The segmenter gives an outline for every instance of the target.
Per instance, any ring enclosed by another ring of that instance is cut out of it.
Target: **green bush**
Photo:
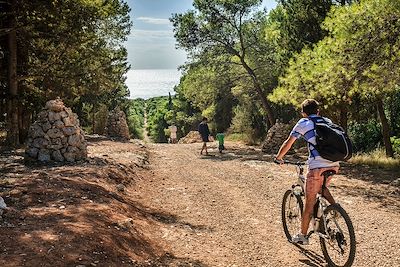
[[[129,131],[132,137],[135,138],[143,139],[144,116],[144,112],[145,100],[141,99],[136,99],[134,100],[130,100],[130,103],[127,114],[127,120]]]
[[[394,136],[390,138],[394,152],[399,156],[400,156],[400,137],[398,137]]]
[[[350,123],[348,129],[348,133],[352,141],[353,145],[353,150],[356,152],[362,152],[360,151],[366,152],[374,150],[378,145],[382,139],[380,124],[375,120],[370,120],[364,123],[358,122],[354,122]]]

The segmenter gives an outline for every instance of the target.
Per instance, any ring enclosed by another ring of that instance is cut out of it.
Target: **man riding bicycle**
[[[283,163],[283,158],[290,149],[295,141],[300,137],[306,140],[309,152],[308,165],[308,170],[305,185],[305,207],[302,218],[300,233],[292,237],[292,242],[297,244],[308,245],[309,241],[308,240],[307,234],[313,211],[313,208],[316,202],[317,193],[322,193],[323,197],[333,205],[335,202],[327,187],[322,190],[323,181],[324,179],[322,175],[323,172],[329,170],[333,170],[337,173],[339,169],[339,162],[335,162],[322,158],[315,148],[316,144],[315,129],[314,123],[310,118],[319,116],[319,103],[313,99],[307,99],[301,104],[302,114],[303,118],[299,120],[292,130],[288,137],[281,146],[276,157],[276,160]],[[326,182],[326,186],[328,186],[332,175]],[[326,118],[323,119],[330,122],[330,120]]]

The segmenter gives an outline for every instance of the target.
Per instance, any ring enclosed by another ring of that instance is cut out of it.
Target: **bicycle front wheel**
[[[287,238],[291,243],[292,239],[292,236],[299,231],[301,224],[301,220],[303,209],[303,202],[300,196],[294,194],[292,190],[287,190],[284,195],[282,203],[282,221],[285,234]]]
[[[323,254],[329,266],[336,267],[349,267],[352,265],[355,258],[356,248],[356,244],[354,228],[349,216],[345,210],[338,204],[334,204],[327,207],[324,213],[326,220],[326,231],[322,219],[320,225],[320,232],[325,234],[329,237],[327,238],[320,237],[320,242]]]

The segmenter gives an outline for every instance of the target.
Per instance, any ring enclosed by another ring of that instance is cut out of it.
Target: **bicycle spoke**
[[[332,266],[351,266],[355,256],[355,239],[353,227],[351,223],[350,219],[343,209],[339,205],[332,207],[328,207],[325,212],[326,224],[326,230],[327,238],[321,238],[321,244],[324,255],[331,267]]]
[[[301,220],[302,209],[303,205],[300,197],[293,194],[291,190],[288,190],[285,194],[283,199],[282,208],[282,220],[285,234],[290,242],[292,236],[297,232],[300,226]]]

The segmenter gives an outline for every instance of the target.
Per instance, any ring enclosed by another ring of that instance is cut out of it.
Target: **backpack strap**
[[[314,131],[315,138],[317,138],[316,125],[318,119],[322,119],[324,123],[325,122],[326,124],[326,120],[322,117],[318,116],[314,116],[312,117],[308,117],[306,118],[313,122],[314,128],[311,130],[309,131]],[[318,146],[313,144],[310,142],[309,142],[304,138],[306,142],[316,150],[318,151]],[[315,160],[315,155],[312,154],[310,150],[311,157],[312,156]]]

